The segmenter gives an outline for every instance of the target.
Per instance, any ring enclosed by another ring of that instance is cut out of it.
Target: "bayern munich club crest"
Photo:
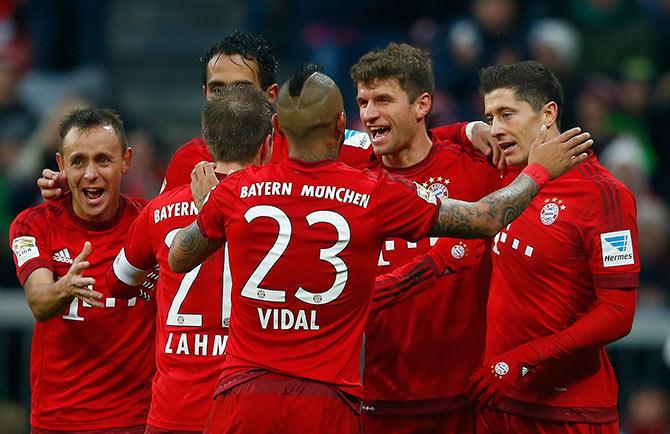
[[[436,197],[441,198],[446,198],[449,196],[449,192],[447,186],[450,182],[450,180],[440,176],[436,178],[431,176],[427,182],[422,183],[422,186],[426,188],[432,192]]]
[[[544,204],[540,212],[540,218],[541,222],[545,225],[551,225],[555,222],[559,215],[561,211],[566,209],[566,205],[562,201],[555,197],[548,199],[550,198],[545,199]]]

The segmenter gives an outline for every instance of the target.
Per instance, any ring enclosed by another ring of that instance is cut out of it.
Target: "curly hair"
[[[427,52],[421,49],[405,44],[390,43],[385,49],[371,51],[362,56],[356,64],[351,67],[350,74],[355,86],[359,83],[369,84],[378,79],[397,79],[401,88],[407,93],[410,102],[415,101],[418,96],[425,92],[434,97],[435,88],[432,62]]]
[[[259,81],[264,90],[276,82],[275,75],[277,68],[277,61],[273,49],[270,45],[262,36],[252,33],[246,33],[235,31],[235,32],[211,46],[205,55],[200,58],[201,68],[202,84],[206,86],[207,82],[207,67],[209,62],[213,57],[223,54],[231,56],[234,55],[239,55],[248,60],[256,62],[259,68]]]

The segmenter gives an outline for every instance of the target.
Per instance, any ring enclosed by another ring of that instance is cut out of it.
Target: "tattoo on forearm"
[[[442,201],[438,219],[431,231],[431,236],[445,236],[463,238],[474,238],[491,237],[516,218],[525,210],[539,191],[537,184],[529,176],[521,175],[514,180],[510,185],[494,192],[474,203],[447,199]]]
[[[179,257],[175,257],[175,264],[185,267],[191,268],[202,261],[210,251],[210,243],[208,239],[204,237],[197,226],[193,224],[184,229],[181,236],[178,240],[178,246],[180,253]]]

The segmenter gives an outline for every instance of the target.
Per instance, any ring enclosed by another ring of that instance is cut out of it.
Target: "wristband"
[[[540,190],[544,185],[550,181],[550,175],[546,168],[538,163],[532,163],[525,167],[521,173],[526,175],[530,177],[537,185]]]

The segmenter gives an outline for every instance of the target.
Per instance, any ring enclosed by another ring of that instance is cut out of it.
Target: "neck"
[[[242,169],[246,167],[246,165],[240,163],[234,162],[227,162],[217,161],[216,164],[215,172],[227,175]],[[254,162],[251,163],[254,164]]]
[[[546,142],[554,138],[559,136],[561,133],[558,129],[556,125],[554,125],[547,131],[545,141]],[[526,158],[524,162],[517,165],[515,166],[520,167],[524,167],[528,165],[528,156],[526,156]]]
[[[319,140],[317,139],[307,144],[301,143],[288,138],[289,146],[289,158],[307,162],[312,162],[333,159],[337,159],[340,145],[328,140]]]
[[[424,160],[429,153],[433,144],[425,128],[421,128],[418,133],[414,135],[406,145],[398,152],[393,154],[382,155],[383,166],[395,168],[404,168],[412,166]]]

